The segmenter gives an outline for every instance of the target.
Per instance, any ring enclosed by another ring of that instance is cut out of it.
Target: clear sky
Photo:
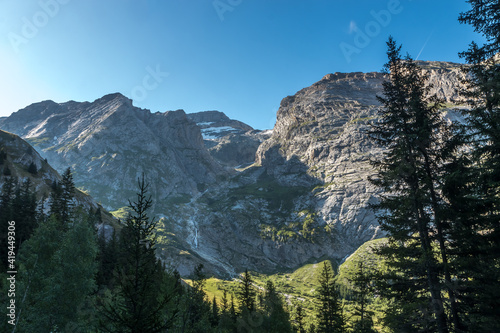
[[[188,113],[209,110],[219,110],[258,129],[272,128],[281,99],[319,80],[329,72],[380,71],[385,61],[385,42],[391,33],[415,59],[460,62],[457,53],[466,49],[472,40],[482,41],[470,26],[458,24],[458,14],[470,8],[464,0],[131,0],[0,0],[0,116],[6,116],[31,103],[49,99],[59,102],[71,100],[92,101],[109,93],[119,92],[134,100],[134,105],[156,111],[183,109]]]

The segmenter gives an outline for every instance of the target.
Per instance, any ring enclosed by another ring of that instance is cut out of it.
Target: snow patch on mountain
[[[228,126],[223,126],[219,127],[213,127],[205,128],[201,129],[202,135],[204,140],[216,140],[220,138],[220,137],[228,134],[231,132],[238,132],[241,130]]]

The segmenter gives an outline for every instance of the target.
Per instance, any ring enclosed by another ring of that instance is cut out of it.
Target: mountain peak
[[[128,98],[122,94],[118,92],[114,93],[111,93],[97,99],[92,103],[108,103],[112,101],[119,102],[120,102],[131,105],[132,107],[132,100]]]

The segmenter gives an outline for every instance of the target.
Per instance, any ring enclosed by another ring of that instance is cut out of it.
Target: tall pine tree
[[[389,245],[380,249],[380,254],[384,255],[393,269],[392,284],[387,286],[397,301],[397,308],[392,313],[395,317],[394,323],[398,325],[397,329],[422,330],[436,330],[441,333],[450,331],[450,327],[460,327],[456,297],[450,269],[450,256],[446,239],[450,232],[450,224],[442,194],[441,180],[444,168],[449,158],[443,148],[448,139],[449,130],[441,115],[441,101],[435,96],[429,95],[430,87],[427,83],[427,77],[409,56],[402,59],[400,48],[391,37],[388,43],[388,63],[384,67],[389,79],[383,85],[384,95],[378,98],[382,105],[379,121],[373,125],[371,136],[376,142],[387,149],[382,158],[372,163],[378,168],[378,175],[372,181],[384,191],[379,204],[375,206],[379,212],[379,219],[383,228],[389,233]],[[450,307],[450,316],[445,310],[445,305]],[[443,297],[444,290],[448,298]],[[414,302],[407,302],[414,297]],[[443,288],[442,279],[446,281]]]
[[[128,332],[132,333],[149,332],[162,332],[171,326],[175,312],[170,312],[167,307],[174,297],[172,291],[174,284],[173,279],[164,271],[164,267],[157,259],[155,253],[156,238],[154,232],[157,222],[148,216],[148,211],[151,207],[152,201],[148,193],[149,184],[147,184],[144,175],[138,181],[138,191],[136,201],[128,203],[133,212],[129,215],[121,232],[120,243],[122,260],[117,264],[117,294],[113,301],[107,301],[102,307],[104,318],[101,329],[108,332]]]
[[[325,261],[319,279],[319,287],[317,291],[318,295],[317,332],[324,333],[340,333],[345,332],[345,321],[342,306],[340,302],[339,295],[334,282],[334,275],[330,264]]]
[[[500,325],[500,251],[500,53],[500,3],[496,0],[467,0],[471,7],[469,11],[460,14],[459,21],[473,26],[475,31],[483,35],[486,42],[482,45],[471,43],[469,49],[460,55],[466,59],[467,87],[463,93],[469,103],[470,108],[463,111],[466,120],[465,141],[468,149],[473,148],[470,156],[460,156],[454,165],[453,176],[448,178],[448,194],[450,201],[456,208],[456,247],[461,259],[456,262],[461,274],[457,280],[461,283],[460,289],[462,305],[467,314],[464,319],[470,329],[481,331],[500,331]]]
[[[269,280],[266,284],[265,294],[263,298],[264,312],[264,319],[261,331],[264,332],[284,332],[282,333],[292,332],[292,328],[288,312],[285,310],[283,302],[280,296],[276,290],[273,283]]]

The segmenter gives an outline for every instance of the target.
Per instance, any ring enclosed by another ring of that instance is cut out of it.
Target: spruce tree
[[[7,154],[4,149],[4,147],[1,147],[0,150],[0,165],[3,165],[4,163],[7,159]]]
[[[114,287],[116,282],[114,273],[118,263],[118,258],[120,254],[118,244],[117,235],[114,229],[110,239],[106,241],[104,230],[103,230],[97,235],[98,239],[98,245],[99,249],[97,257],[97,260],[99,267],[96,279],[99,286],[105,286],[111,289]]]
[[[334,281],[334,276],[330,263],[324,262],[319,279],[319,288],[317,289],[318,297],[317,329],[317,332],[326,333],[338,333],[345,332],[345,321],[342,306],[340,302],[338,291],[336,289]]]
[[[20,185],[16,191],[16,197],[13,204],[14,205],[13,218],[16,222],[17,228],[18,245],[20,246],[23,242],[29,238],[38,224],[37,207],[36,196],[30,178],[26,178],[26,180]]]
[[[296,308],[294,322],[294,330],[299,333],[306,333],[304,319],[305,321],[305,316],[304,311],[301,305],[299,303]]]
[[[256,293],[254,288],[252,279],[251,275],[248,270],[244,270],[246,271],[242,275],[240,285],[239,283],[239,288],[237,292],[238,300],[240,304],[240,312],[247,312],[251,313],[255,311]]]
[[[206,299],[206,294],[204,290],[206,282],[206,277],[203,271],[203,264],[198,264],[195,268],[193,274],[192,286],[188,287],[187,291],[183,296],[183,305],[179,315],[181,323],[180,324],[180,331],[192,333],[199,332],[208,332],[211,326],[210,318],[211,312],[211,304]]]
[[[235,312],[233,296],[231,294],[231,303],[228,299],[226,290],[223,291],[223,296],[221,301],[220,318],[218,327],[218,331],[223,332],[231,332],[231,333],[236,331],[236,314]]]
[[[64,232],[60,230],[59,221],[53,216],[37,228],[31,238],[23,244],[19,252],[19,287],[17,295],[18,315],[18,331],[34,332],[67,331],[69,327],[79,327],[81,322],[86,320],[79,310],[95,289],[95,282],[97,245],[94,231],[85,214],[78,214],[75,223]]]
[[[366,271],[373,268],[361,261],[356,263],[356,270],[353,278],[351,282],[353,286],[353,293],[355,304],[354,313],[359,319],[354,324],[354,331],[361,333],[371,333],[376,332],[373,328],[373,319],[372,321],[373,312],[368,310],[368,305],[373,297],[373,290],[372,281],[374,277]]]
[[[455,161],[452,176],[448,177],[448,196],[451,204],[456,207],[455,221],[456,250],[461,259],[456,262],[460,273],[458,279],[462,306],[467,314],[464,318],[469,329],[488,331],[500,331],[500,268],[500,127],[500,3],[495,0],[467,0],[471,7],[469,11],[460,14],[459,21],[473,26],[475,31],[483,35],[486,41],[482,46],[472,42],[468,50],[460,54],[469,64],[463,68],[467,75],[466,89],[462,93],[467,100],[470,108],[463,111],[466,121],[464,140],[467,149],[472,151],[469,157],[463,154]]]
[[[155,252],[156,238],[154,232],[157,221],[148,216],[148,211],[152,205],[152,201],[148,193],[149,184],[147,184],[144,175],[138,181],[138,191],[136,200],[128,203],[132,210],[126,221],[120,237],[121,259],[118,263],[116,273],[117,293],[112,301],[106,301],[101,307],[104,318],[101,322],[101,329],[108,332],[128,332],[132,333],[149,332],[161,332],[171,326],[175,312],[168,311],[167,307],[173,298],[172,289],[173,285],[171,277],[165,272],[162,264],[156,259]]]
[[[35,162],[31,162],[29,166],[28,167],[27,171],[33,175],[36,175],[38,171],[38,170],[35,164],[33,163]]]
[[[379,121],[373,125],[371,136],[376,142],[387,149],[382,158],[372,163],[378,168],[378,176],[371,181],[385,191],[376,207],[379,212],[379,220],[382,226],[389,234],[389,245],[380,250],[380,254],[385,256],[394,273],[391,277],[392,285],[387,286],[397,301],[396,309],[392,314],[396,316],[393,322],[400,325],[400,329],[449,331],[450,326],[458,328],[460,326],[456,298],[456,291],[452,284],[452,275],[450,269],[450,255],[446,240],[449,236],[451,227],[441,189],[443,167],[449,159],[442,145],[446,143],[449,131],[441,116],[441,101],[435,96],[429,96],[430,87],[427,83],[427,77],[409,56],[403,59],[400,53],[401,49],[391,37],[388,43],[388,62],[384,68],[389,80],[383,83],[384,96],[378,98],[382,105]],[[445,310],[445,300],[450,304],[450,318]],[[442,289],[446,291],[448,298],[444,298]],[[414,297],[414,302],[407,303],[410,297]],[[443,289],[442,278],[446,282]]]
[[[272,281],[268,280],[266,285],[265,293],[263,298],[264,312],[264,316],[265,316],[261,332],[292,332],[292,328],[288,312],[284,309],[284,305],[282,300],[280,296],[277,292]]]
[[[12,175],[12,173],[10,169],[7,165],[4,165],[2,174],[7,177]]]
[[[0,194],[0,227],[7,231],[8,225],[9,221],[15,221],[15,251],[16,253],[24,241],[28,240],[31,235],[38,224],[39,217],[37,213],[37,208],[36,197],[29,178],[19,184],[16,179],[9,177],[5,179]],[[7,253],[7,232],[4,232],[0,237],[0,253],[1,261],[5,266],[8,258]]]
[[[219,309],[217,303],[215,295],[212,300],[211,307],[211,311],[209,319],[211,324],[214,328],[218,326],[219,324],[220,316]]]
[[[4,271],[8,264],[7,259],[8,261],[8,233],[7,233],[9,224],[8,223],[13,220],[14,211],[13,208],[13,202],[15,197],[15,193],[17,182],[11,177],[6,177],[2,186],[0,194],[0,227],[4,231],[0,233],[0,257],[1,263],[0,268]]]
[[[255,289],[251,275],[247,269],[241,276],[241,280],[236,293],[239,305],[237,324],[237,330],[242,332],[251,331],[262,328],[264,317],[261,312],[257,312],[257,293]]]
[[[60,218],[63,223],[68,223],[70,220],[73,206],[74,206],[73,200],[75,192],[75,187],[72,173],[70,168],[68,167],[65,171],[62,176],[61,184],[60,209]]]

